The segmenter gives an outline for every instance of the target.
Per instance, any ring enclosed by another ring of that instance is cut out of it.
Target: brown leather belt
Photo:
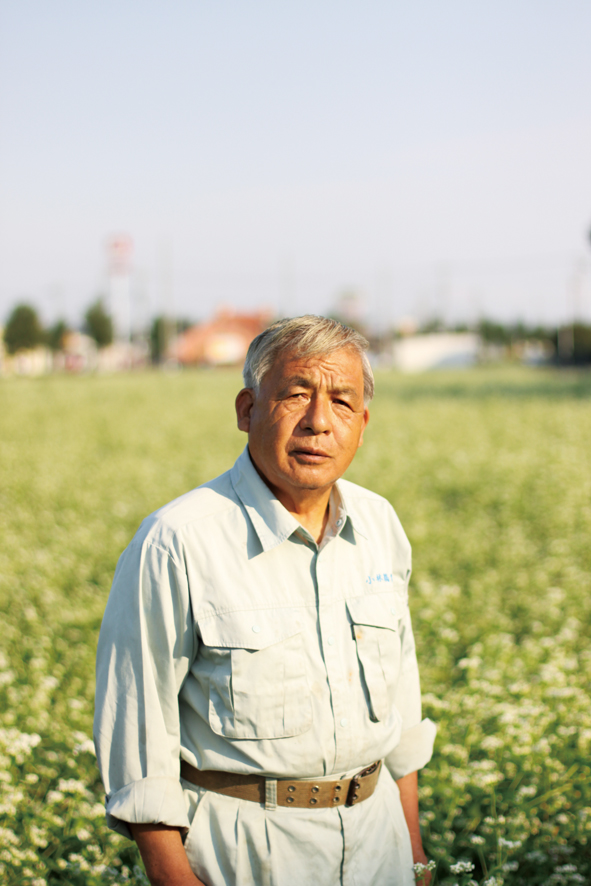
[[[329,781],[319,781],[296,779],[278,779],[275,804],[280,806],[325,808],[340,805],[352,806],[370,797],[375,790],[383,761],[378,761],[348,779]],[[260,803],[266,803],[268,779],[263,776],[234,774],[228,772],[209,770],[199,770],[185,761],[181,761],[181,777],[195,785],[217,793]]]

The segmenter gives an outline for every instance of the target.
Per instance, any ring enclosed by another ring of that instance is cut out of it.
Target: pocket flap
[[[400,601],[396,598],[400,595],[391,592],[377,595],[368,595],[347,600],[347,608],[353,624],[373,626],[397,631],[399,619],[402,614]]]
[[[282,641],[289,637],[293,636],[301,631],[301,623],[297,613],[291,610],[267,610],[245,610],[217,613],[197,618],[198,627],[202,642],[207,646],[228,648],[261,649]]]

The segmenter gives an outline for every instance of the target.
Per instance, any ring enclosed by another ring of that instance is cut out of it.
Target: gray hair
[[[278,320],[253,339],[248,349],[243,370],[244,386],[258,391],[263,378],[271,369],[280,353],[288,350],[303,359],[324,354],[329,354],[340,349],[347,348],[356,352],[361,357],[364,385],[364,402],[369,404],[374,394],[374,377],[367,355],[369,343],[360,333],[336,320],[314,315],[305,315],[300,317]]]

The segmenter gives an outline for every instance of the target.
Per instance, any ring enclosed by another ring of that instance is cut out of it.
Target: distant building
[[[51,353],[48,347],[41,345],[31,349],[18,350],[15,354],[9,354],[4,343],[4,329],[0,325],[0,376],[18,375],[27,376],[36,376],[43,375],[51,370]]]
[[[35,348],[19,350],[14,354],[10,355],[6,353],[5,349],[2,347],[0,355],[0,375],[38,376],[43,375],[51,371],[51,352],[46,346],[40,345]]]
[[[246,314],[237,313],[229,309],[219,309],[211,321],[191,327],[177,337],[170,349],[170,356],[185,365],[207,365],[211,366],[238,365],[243,362],[250,342],[270,324],[271,312],[264,310]]]
[[[148,362],[148,345],[144,342],[116,342],[103,348],[98,348],[93,338],[83,333],[75,331],[70,331],[64,336],[63,345],[63,350],[54,356],[54,369],[77,373],[82,373],[96,371],[109,373],[141,368],[145,367]]]
[[[71,372],[86,372],[96,369],[98,349],[94,339],[87,334],[72,330],[65,333],[62,343],[62,351],[56,354],[54,360],[54,368],[61,369]]]
[[[453,333],[444,332],[420,335],[411,335],[396,340],[394,344],[393,367],[405,372],[418,372],[428,370],[450,368],[461,368],[473,365],[477,362],[480,346],[480,337],[473,333]]]

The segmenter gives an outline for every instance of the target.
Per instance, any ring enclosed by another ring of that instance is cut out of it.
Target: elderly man
[[[403,886],[414,883],[413,862],[425,862],[418,822],[417,771],[430,760],[435,726],[421,717],[420,687],[407,598],[411,561],[409,543],[391,506],[382,497],[341,479],[362,441],[374,386],[364,338],[336,321],[308,316],[277,322],[251,343],[244,370],[245,387],[236,398],[238,427],[248,434],[248,445],[231,470],[165,506],[145,520],[119,562],[99,639],[95,739],[106,795],[109,825],[136,840],[153,886],[294,886]]]

